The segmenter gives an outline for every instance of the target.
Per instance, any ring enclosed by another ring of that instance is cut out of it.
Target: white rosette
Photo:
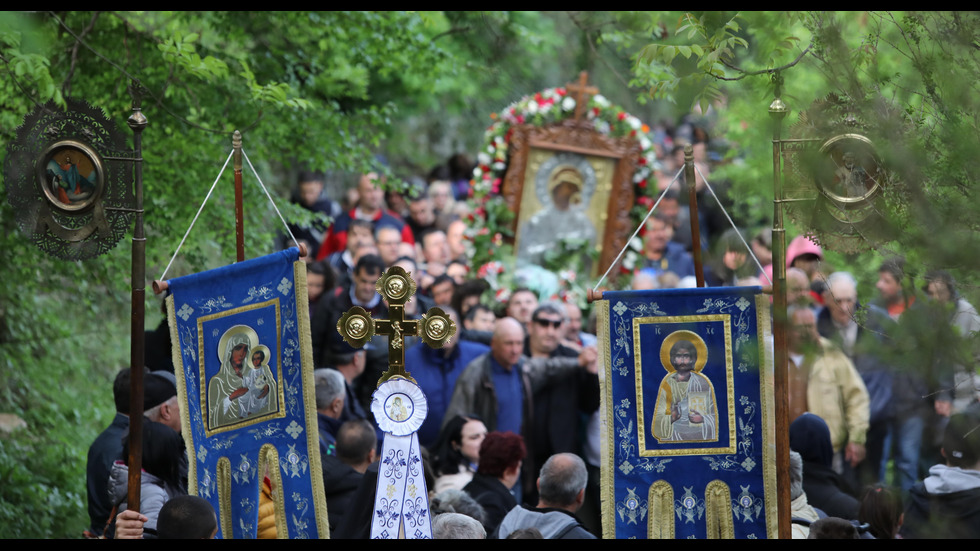
[[[382,383],[374,393],[372,398],[371,409],[379,426],[384,432],[397,436],[408,436],[415,432],[422,426],[427,414],[427,402],[424,394],[420,387],[409,379],[394,377]]]
[[[371,530],[371,539],[397,539],[401,531],[406,539],[431,539],[431,528],[428,513],[427,490],[423,474],[420,448],[416,432],[421,426],[427,415],[427,401],[420,387],[411,380],[396,376],[382,383],[373,394],[371,409],[379,426],[385,433],[378,475],[378,481]]]

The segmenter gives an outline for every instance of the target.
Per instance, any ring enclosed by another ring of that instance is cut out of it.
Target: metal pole
[[[243,165],[242,162],[242,141],[240,132],[236,130],[233,135],[233,162],[234,166],[235,200],[236,234],[236,242],[237,262],[241,262],[245,260],[244,246],[243,209],[242,172]]]
[[[143,224],[143,198],[141,133],[148,123],[141,111],[139,81],[134,81],[133,90],[133,112],[127,121],[134,134],[134,160],[135,226],[132,241],[132,266],[131,329],[131,385],[128,463],[128,483],[127,506],[130,510],[140,512],[140,498],[142,455],[142,427],[144,403],[143,388],[143,377],[145,362],[144,334],[145,314],[145,240]]]
[[[685,161],[685,178],[688,184],[690,220],[692,237],[692,251],[695,265],[697,288],[705,288],[703,269],[697,200],[696,191],[696,178],[693,157],[693,147],[689,144],[684,147]]]
[[[777,476],[778,533],[780,539],[791,539],[791,507],[789,467],[788,374],[787,370],[788,360],[786,345],[786,315],[787,305],[785,256],[786,242],[782,208],[783,197],[781,151],[781,124],[787,113],[787,108],[780,98],[780,87],[777,81],[775,93],[776,97],[769,107],[769,112],[773,122],[773,177],[774,211],[772,250],[773,254],[773,296],[774,300],[773,317],[775,425]]]

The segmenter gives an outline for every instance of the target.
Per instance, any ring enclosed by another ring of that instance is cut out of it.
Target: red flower
[[[555,91],[557,95],[561,96],[565,96],[567,93],[565,89],[563,88],[557,88]]]
[[[652,199],[646,196],[642,196],[636,200],[641,205],[645,207],[648,207],[652,205]]]
[[[637,183],[637,186],[642,189],[645,189],[647,186],[647,181],[648,180],[644,179]]]
[[[505,143],[509,143],[513,132],[514,132],[514,128],[512,127],[510,128],[509,128],[504,137],[504,139]]]
[[[632,130],[631,129],[630,134],[631,137],[636,135],[636,130]]]
[[[535,102],[536,100],[539,104],[542,100],[542,97],[540,93],[536,93],[534,96]]]
[[[517,115],[516,118],[518,124],[523,124],[525,119],[523,115]]]
[[[638,163],[640,165],[646,165],[647,163],[647,162],[646,158],[641,156],[640,158],[639,156]]]
[[[500,192],[501,178],[497,178],[493,181],[491,189],[491,193],[497,194]]]
[[[594,116],[598,116],[600,112],[600,110],[597,106],[592,109]]]
[[[620,121],[626,120],[627,114],[626,112],[620,112],[619,114],[618,112],[617,119]]]

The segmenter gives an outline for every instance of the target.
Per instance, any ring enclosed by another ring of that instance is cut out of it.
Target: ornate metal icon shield
[[[814,240],[824,247],[846,253],[853,253],[872,248],[892,234],[887,219],[882,214],[885,209],[883,195],[896,176],[886,169],[877,150],[877,144],[870,138],[876,131],[873,114],[864,114],[863,109],[836,95],[831,95],[812,104],[792,128],[794,139],[781,142],[781,152],[786,158],[785,189],[788,213],[812,235]]]
[[[8,147],[4,170],[8,202],[13,207],[20,228],[44,252],[64,260],[79,260],[93,257],[109,251],[129,230],[135,209],[135,198],[132,185],[133,153],[128,147],[124,137],[102,111],[81,100],[67,99],[68,109],[63,111],[52,103],[39,107],[27,117]]]

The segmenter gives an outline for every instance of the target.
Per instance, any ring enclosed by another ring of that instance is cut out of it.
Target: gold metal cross
[[[588,76],[587,71],[580,71],[578,84],[570,84],[566,85],[566,89],[570,92],[574,92],[575,102],[575,120],[580,120],[586,106],[587,99],[587,95],[594,95],[599,93],[598,88],[593,86],[587,86]]]
[[[394,266],[383,272],[376,285],[376,288],[389,305],[389,319],[373,319],[364,308],[356,306],[347,311],[339,320],[337,326],[338,331],[347,343],[356,348],[362,347],[376,334],[389,336],[389,368],[378,381],[378,385],[395,376],[400,376],[415,381],[405,369],[404,354],[404,336],[421,336],[424,343],[434,348],[440,348],[455,334],[456,326],[450,317],[440,308],[432,307],[419,320],[405,319],[404,306],[415,294],[416,284],[409,274],[401,267]]]

